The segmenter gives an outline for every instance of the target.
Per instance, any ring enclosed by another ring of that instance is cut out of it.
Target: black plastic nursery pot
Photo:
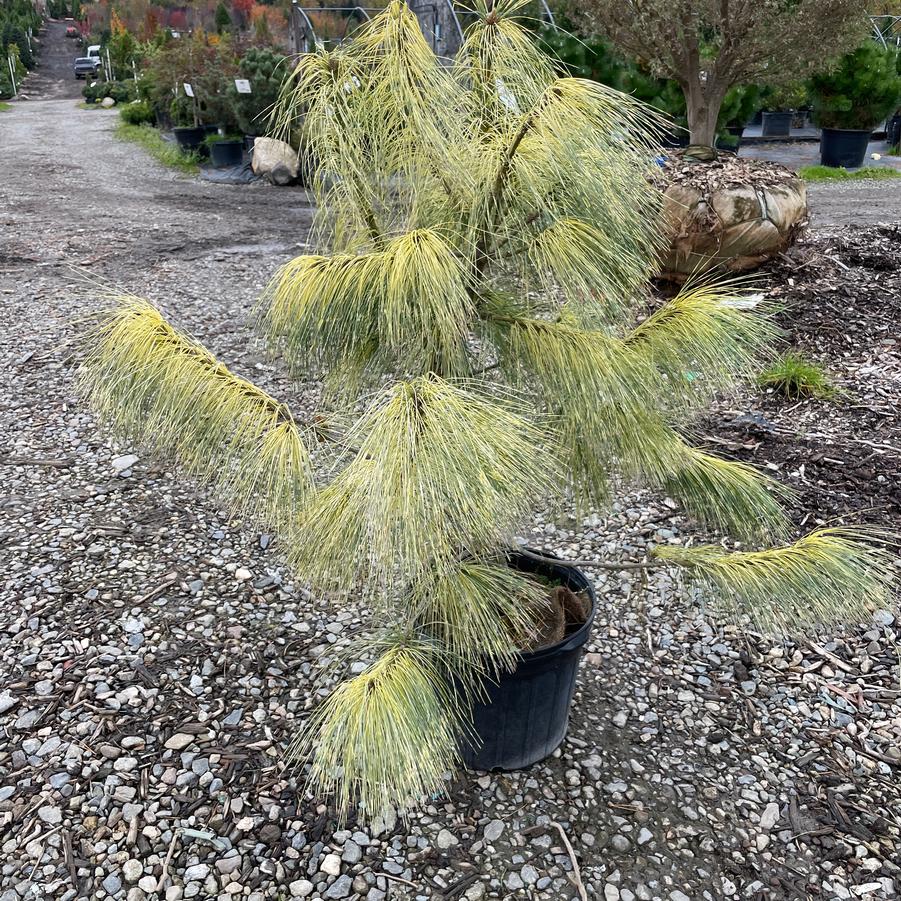
[[[222,168],[231,167],[239,165],[243,162],[244,146],[243,138],[234,140],[226,140],[215,142],[210,145],[210,154],[212,165],[217,168]]]
[[[483,770],[512,770],[524,768],[545,758],[559,746],[565,737],[578,667],[584,645],[588,640],[595,616],[597,603],[593,586],[583,573],[575,568],[547,563],[513,553],[509,564],[520,571],[536,573],[565,585],[575,592],[587,591],[591,604],[591,611],[586,622],[553,646],[522,654],[515,671],[499,675],[498,682],[486,681],[484,685],[486,698],[474,704],[472,720],[476,741],[465,740],[460,750],[466,767]]]
[[[855,168],[862,167],[871,135],[871,130],[856,130],[823,128],[821,132],[820,152],[822,165],[830,167]]]
[[[764,112],[762,115],[762,135],[769,137],[782,137],[789,136],[792,122],[793,112]]]
[[[886,121],[886,140],[889,145],[893,147],[901,143],[901,114],[896,114]]]
[[[174,136],[180,148],[184,151],[188,152],[197,151],[201,146],[206,136],[206,133],[203,127],[193,127],[177,127],[173,129]]]

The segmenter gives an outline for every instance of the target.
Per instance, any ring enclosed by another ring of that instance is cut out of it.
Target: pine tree
[[[232,24],[232,18],[223,0],[220,0],[215,11],[215,25],[217,33],[221,34],[231,28]]]
[[[213,486],[241,517],[263,520],[279,530],[296,577],[322,590],[337,591],[374,614],[373,633],[357,650],[374,660],[367,670],[344,682],[305,724],[289,755],[308,760],[311,791],[335,791],[340,810],[357,803],[368,818],[434,791],[455,763],[471,700],[482,679],[512,666],[540,613],[542,589],[505,563],[515,535],[537,508],[600,508],[627,482],[665,491],[701,523],[747,541],[752,549],[727,550],[725,544],[657,548],[652,564],[680,569],[728,615],[750,614],[762,626],[782,628],[852,617],[885,598],[892,585],[890,555],[869,543],[867,532],[832,527],[780,546],[789,530],[777,486],[751,467],[715,456],[687,442],[686,425],[716,393],[754,372],[773,335],[772,325],[735,285],[693,285],[643,318],[658,238],[658,197],[649,180],[658,122],[637,100],[591,81],[558,77],[516,18],[522,0],[482,3],[453,68],[435,58],[406,4],[393,0],[349,45],[300,57],[274,114],[282,134],[299,134],[319,205],[315,232],[323,252],[294,258],[276,274],[264,301],[263,329],[294,372],[324,386],[320,411],[302,415],[232,371],[143,300],[127,297],[103,319],[85,367],[85,384],[95,409],[124,434],[177,459],[185,471]]]

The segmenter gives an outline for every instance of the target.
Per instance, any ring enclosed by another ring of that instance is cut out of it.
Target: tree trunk
[[[718,117],[724,96],[724,92],[711,85],[703,85],[698,81],[691,84],[688,89],[683,89],[685,95],[690,144],[713,147],[715,141]]]

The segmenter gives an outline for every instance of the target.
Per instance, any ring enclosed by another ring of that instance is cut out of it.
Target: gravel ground
[[[174,176],[109,134],[113,117],[60,100],[20,103],[2,122],[6,158],[16,161],[0,186],[4,241],[0,249],[0,470],[4,486],[0,503],[0,899],[285,899],[576,899],[573,859],[591,899],[893,898],[901,887],[899,630],[894,611],[881,611],[868,623],[799,643],[767,639],[743,628],[721,627],[656,573],[649,581],[609,574],[596,580],[603,603],[581,672],[569,737],[552,758],[521,773],[460,773],[414,817],[336,830],[334,810],[299,792],[297,775],[280,766],[280,755],[304,714],[328,686],[318,675],[365,620],[366,611],[336,606],[291,582],[273,537],[244,530],[208,498],[135,448],[111,443],[74,392],[79,319],[97,305],[100,283],[146,294],[232,366],[290,402],[302,405],[247,328],[247,314],[270,273],[304,243],[310,212],[302,191],[214,185]],[[640,555],[648,542],[685,540],[689,527],[665,504],[631,496],[605,517],[537,526],[527,540],[571,556]],[[60,148],[77,147],[76,163],[60,164]]]
[[[862,227],[885,224],[897,224],[901,216],[901,178],[888,180],[814,182],[807,184],[811,213],[811,223],[814,228],[845,226]],[[750,144],[742,147],[739,156],[779,163],[793,169],[820,164],[819,143],[776,143],[772,144]],[[901,169],[901,158],[888,155],[889,146],[884,141],[870,143],[864,165],[885,168]],[[875,161],[869,157],[873,153],[879,153],[882,159]]]

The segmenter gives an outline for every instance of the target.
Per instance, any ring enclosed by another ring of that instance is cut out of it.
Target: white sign
[[[186,95],[193,98],[195,95],[191,84],[187,83],[183,83],[184,90]]]
[[[237,93],[248,94],[252,93],[250,81],[246,79],[235,79],[234,81]]]

